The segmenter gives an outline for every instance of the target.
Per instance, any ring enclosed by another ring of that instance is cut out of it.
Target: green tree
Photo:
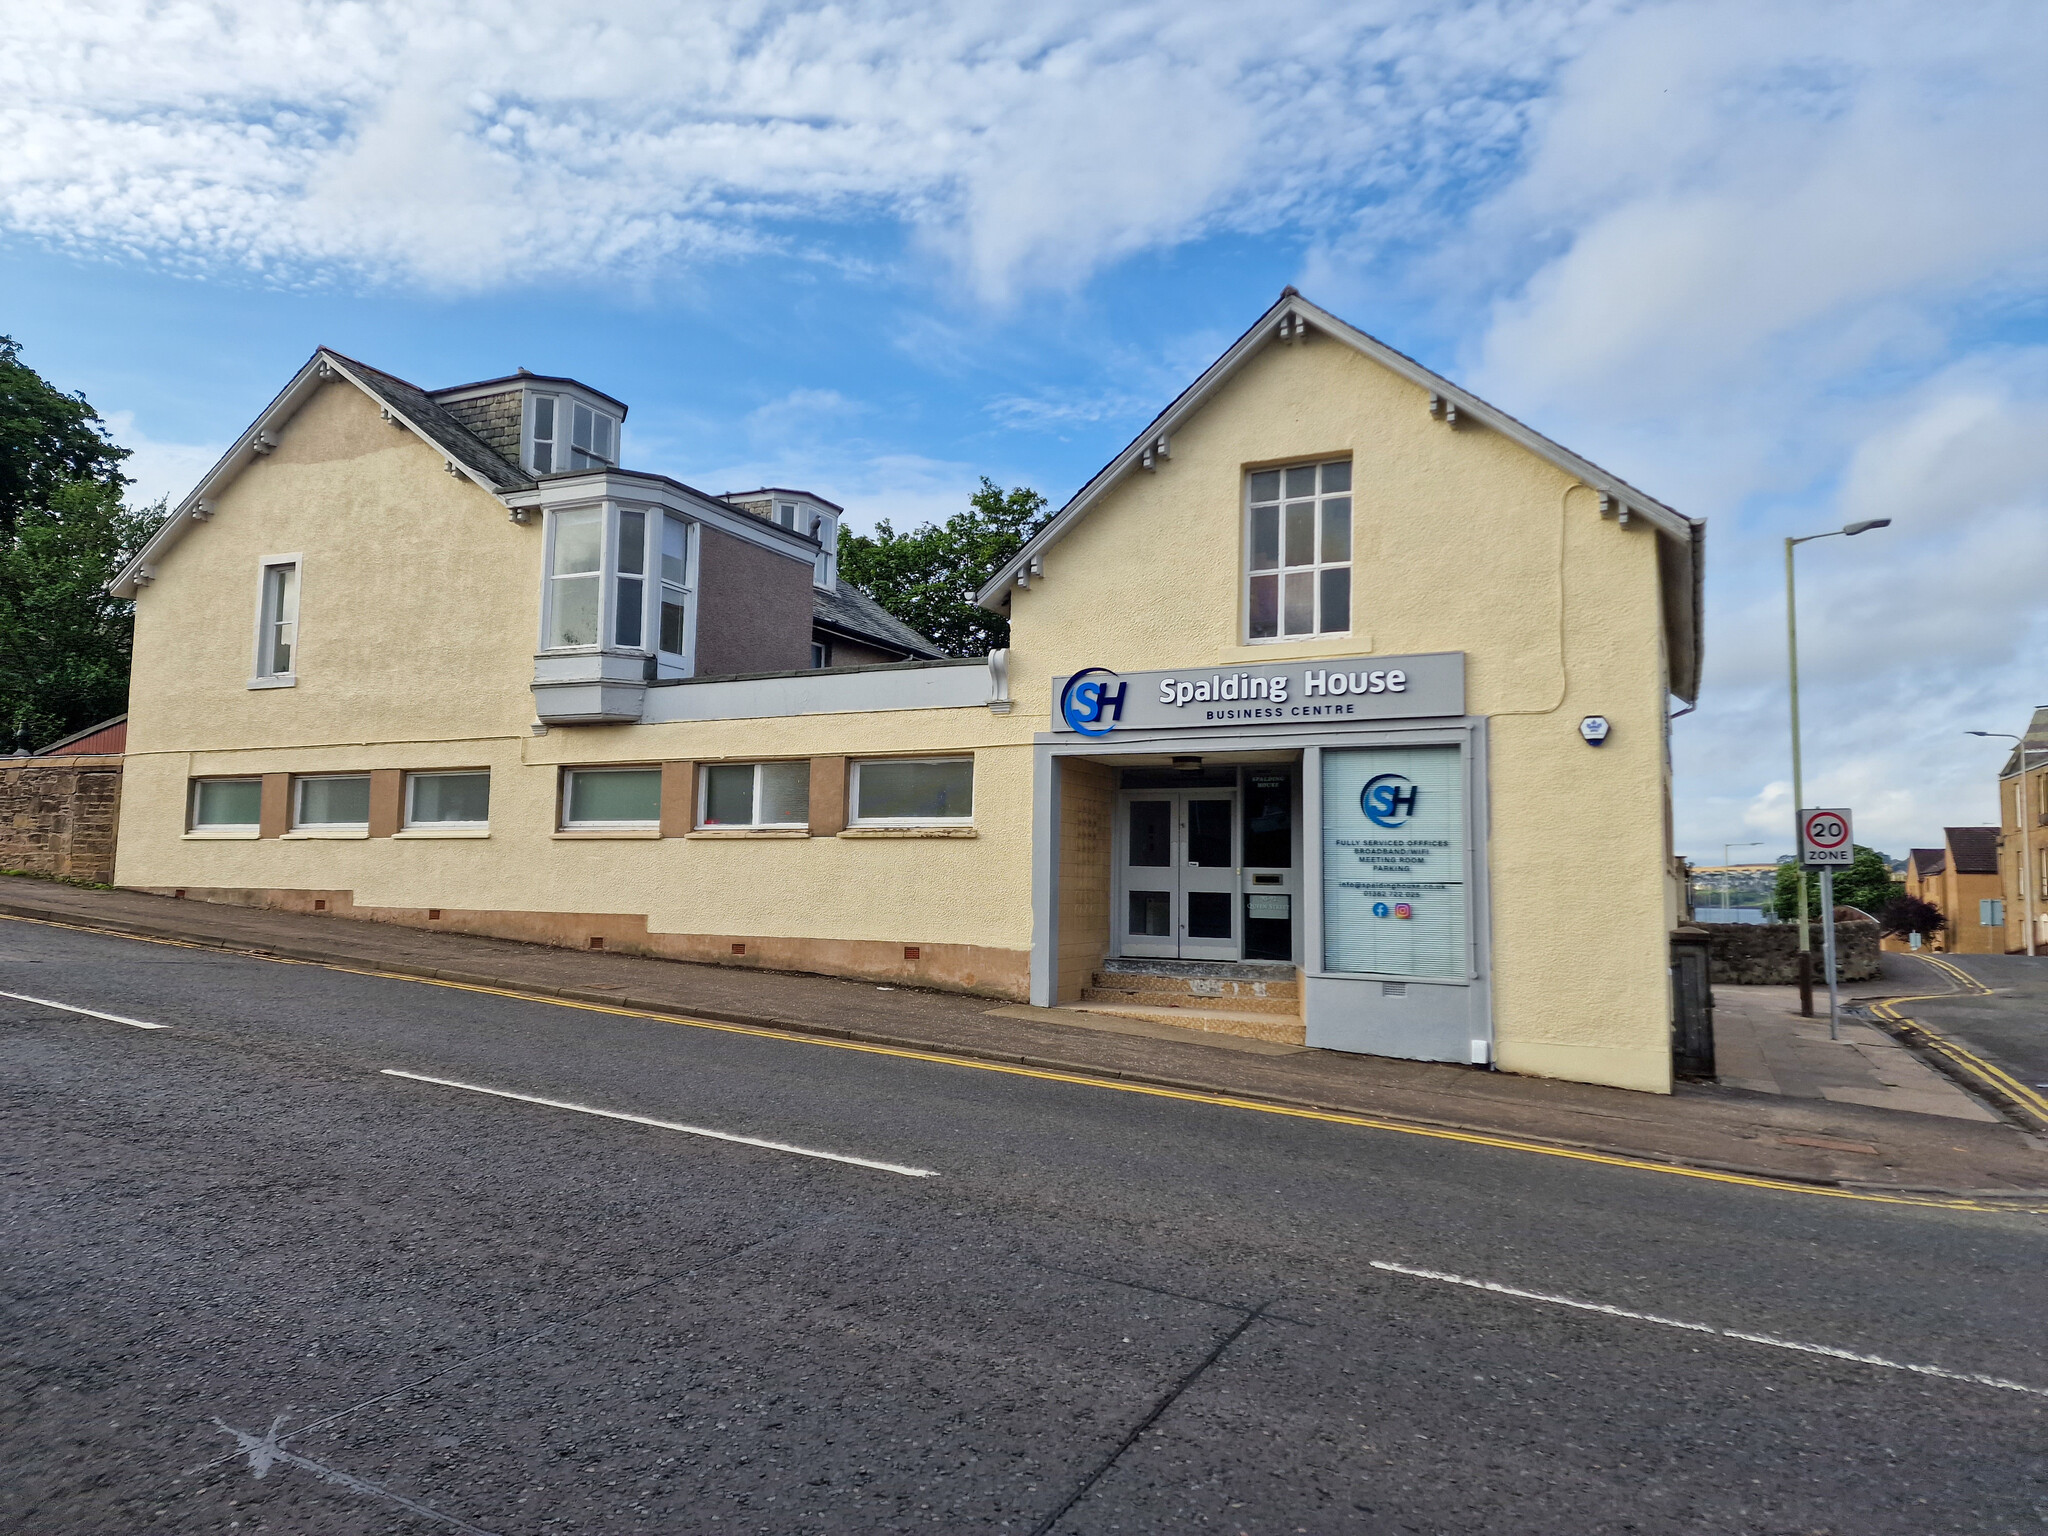
[[[126,709],[133,609],[105,588],[161,515],[162,506],[137,512],[122,505],[127,479],[118,469],[128,452],[107,438],[103,423],[82,396],[63,394],[20,361],[18,344],[0,336],[0,750],[31,749]]]
[[[842,526],[838,542],[841,576],[868,593],[887,611],[932,640],[946,655],[977,656],[1009,645],[1008,618],[974,605],[973,593],[1047,521],[1046,498],[1026,486],[1004,491],[984,475],[967,508],[937,525],[929,524],[898,534],[887,520],[879,523],[873,535],[860,535]]]
[[[1837,906],[1851,906],[1877,917],[1901,890],[1891,877],[1889,856],[1863,845],[1854,845],[1852,866],[1835,872],[1834,893]],[[1781,922],[1798,920],[1798,866],[1793,862],[1779,864],[1774,897],[1774,913]],[[1807,871],[1809,917],[1821,918],[1819,871]]]
[[[11,543],[20,516],[30,507],[49,507],[58,487],[80,480],[115,486],[127,484],[118,467],[130,454],[107,437],[104,423],[81,394],[63,394],[20,360],[18,344],[10,337],[0,336],[0,544]]]

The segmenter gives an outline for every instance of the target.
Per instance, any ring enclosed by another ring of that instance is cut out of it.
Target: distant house
[[[1999,851],[2001,895],[2006,903],[2005,949],[2016,954],[2026,950],[2027,888],[2031,885],[2037,951],[2048,952],[2048,705],[2035,709],[2022,741],[2016,745],[1999,774],[2000,814]]]
[[[1997,827],[1953,827],[1944,829],[1944,847],[1911,849],[1907,863],[1906,893],[1935,905],[1943,913],[1943,928],[1936,938],[1936,947],[1953,953],[2002,953],[2005,949],[2005,923],[1999,876]]]

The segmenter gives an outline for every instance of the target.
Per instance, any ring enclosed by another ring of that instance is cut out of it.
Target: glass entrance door
[[[1126,956],[1226,960],[1239,959],[1236,794],[1232,790],[1205,789],[1185,791],[1129,791],[1124,796],[1120,953]]]

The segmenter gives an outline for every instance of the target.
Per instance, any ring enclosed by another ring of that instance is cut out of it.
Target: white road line
[[[166,1029],[173,1026],[135,1019],[47,999],[8,992],[0,992],[0,996],[46,1007],[148,1030]]]
[[[938,1177],[937,1171],[819,1150],[712,1129],[665,1121],[644,1116],[551,1099],[395,1069],[383,1069],[381,1074],[671,1131],[918,1178]]]
[[[1375,1260],[1368,1263],[1375,1269],[1521,1299],[1697,1333],[1941,1379],[2007,1390],[2047,1398],[2048,1389],[1978,1373],[1952,1371],[1939,1367],[1901,1362],[1873,1355],[1682,1320],[1395,1263]]]

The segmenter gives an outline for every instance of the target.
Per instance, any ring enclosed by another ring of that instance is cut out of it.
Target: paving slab
[[[1317,1050],[1261,1054],[1161,1022],[1130,1020],[1136,1031],[1075,1022],[1057,1010],[1023,1010],[986,999],[815,976],[565,949],[416,929],[355,918],[298,914],[0,877],[0,915],[59,923],[570,1000],[845,1038],[1084,1075],[1141,1081],[1188,1091],[1239,1096],[1702,1168],[1857,1188],[2048,1199],[2048,1143],[2012,1125],[1821,1096],[1802,1096],[1724,1085],[1685,1085],[1668,1097],[1444,1064],[1400,1061]],[[1890,1088],[1871,1073],[1872,1090]]]

